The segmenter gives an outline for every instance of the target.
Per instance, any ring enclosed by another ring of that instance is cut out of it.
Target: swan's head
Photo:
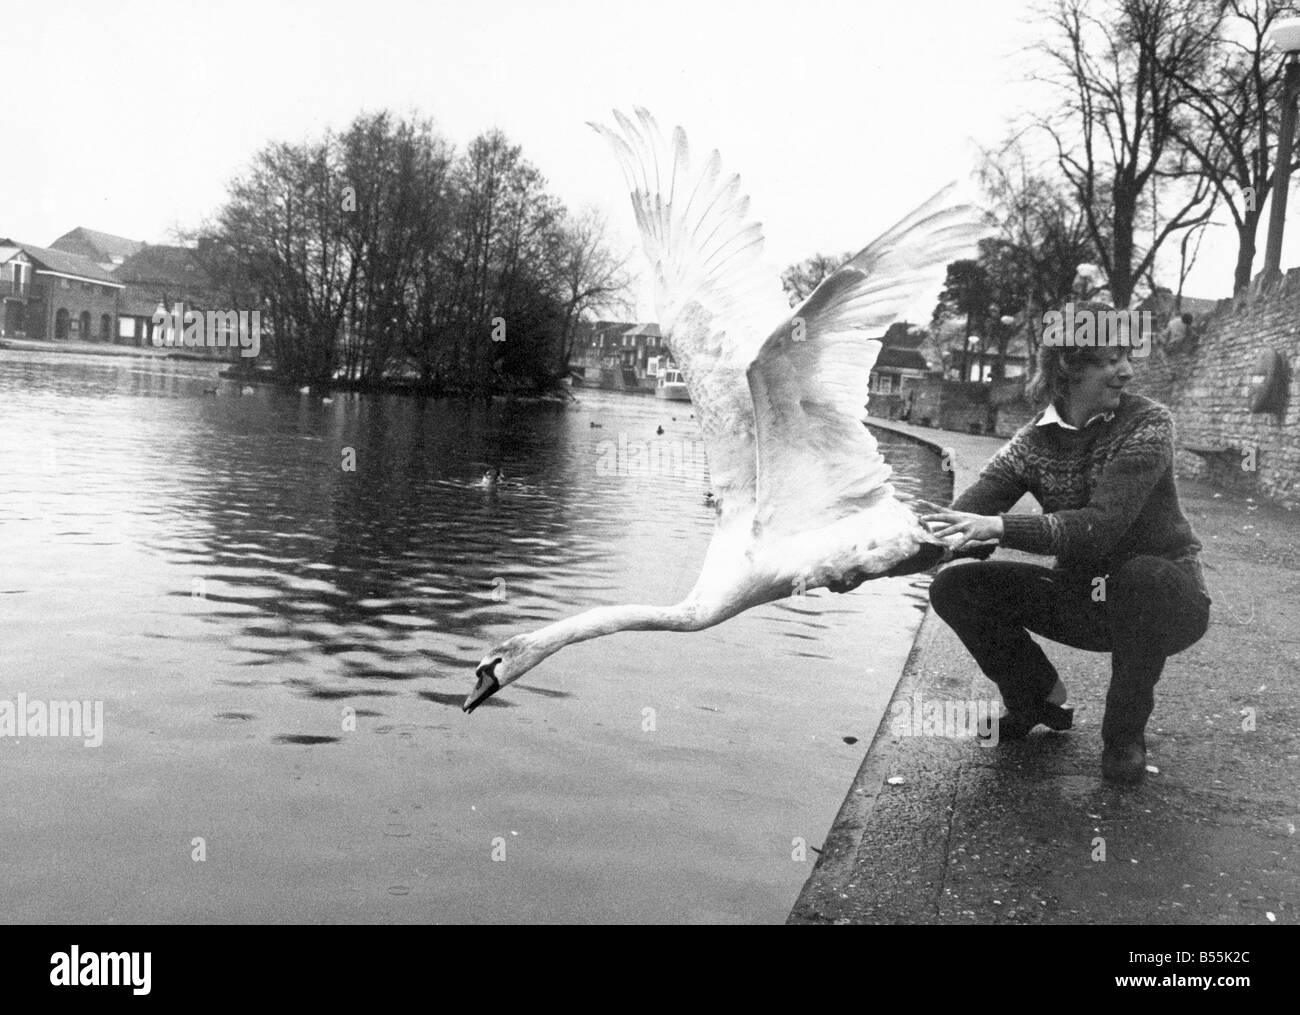
[[[476,668],[476,685],[463,704],[463,711],[470,713],[487,699],[534,667],[551,653],[544,650],[527,635],[516,635],[490,650]]]

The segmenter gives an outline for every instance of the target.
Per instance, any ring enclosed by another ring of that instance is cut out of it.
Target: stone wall
[[[920,382],[912,389],[915,393],[911,422],[917,425],[926,425],[966,433],[989,434],[995,432],[996,422],[1002,408],[994,403],[994,391],[999,386],[984,383],[953,381],[932,377]],[[1019,387],[1020,381],[1002,383]]]
[[[1027,401],[1024,394],[1026,378],[1019,378],[1014,380],[995,382],[990,385],[990,401],[994,410],[994,433],[999,436],[1010,438],[1037,413],[1037,408]]]
[[[1264,497],[1288,508],[1300,507],[1300,382],[1296,368],[1300,363],[1300,269],[1294,269],[1270,289],[1255,288],[1235,300],[1222,300],[1216,311],[1197,323],[1190,335],[1177,345],[1155,345],[1147,359],[1134,359],[1136,370],[1132,388],[1169,406],[1175,418],[1175,468],[1180,475],[1198,477],[1242,495]],[[1251,414],[1251,372],[1261,352],[1276,349],[1290,368],[1287,403],[1281,413]]]

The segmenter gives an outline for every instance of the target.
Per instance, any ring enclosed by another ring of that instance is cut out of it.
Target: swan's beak
[[[463,711],[468,714],[473,712],[477,707],[499,690],[501,686],[494,673],[495,667],[502,660],[498,658],[488,663],[480,664],[476,671],[477,682],[475,687],[466,699],[463,705]]]

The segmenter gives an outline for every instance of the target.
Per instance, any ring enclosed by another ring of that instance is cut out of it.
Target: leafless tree
[[[1214,42],[1217,58],[1211,61],[1209,75],[1190,73],[1188,68],[1171,61],[1161,68],[1183,92],[1185,108],[1174,120],[1172,135],[1214,187],[1231,216],[1239,244],[1233,279],[1233,293],[1244,291],[1250,284],[1256,252],[1256,238],[1265,200],[1272,186],[1282,70],[1282,56],[1267,52],[1267,31],[1277,18],[1294,13],[1293,4],[1267,0],[1229,0],[1227,15]]]
[[[1204,80],[1212,57],[1225,3],[1202,0],[1058,0],[1045,17],[1053,35],[1040,46],[1055,70],[1047,77],[1063,95],[1060,110],[1037,121],[1055,143],[1058,164],[1085,216],[1088,232],[1117,306],[1127,307],[1138,281],[1151,272],[1160,246],[1173,234],[1209,219],[1218,192],[1175,139],[1181,108],[1188,96],[1182,80]],[[1152,239],[1144,249],[1137,240],[1146,219]],[[1163,206],[1157,214],[1152,198],[1159,188]]]
[[[1046,311],[1060,306],[1072,296],[1077,268],[1098,257],[1085,211],[1048,173],[1033,166],[1021,145],[1021,137],[1014,137],[996,151],[986,152],[978,176],[989,201],[989,211],[1000,230],[986,242],[984,259],[1002,280],[1000,288],[1018,292],[1025,319],[1029,356],[1036,354],[1040,333],[1038,325]],[[1103,247],[1108,234],[1103,231]]]
[[[551,274],[558,298],[563,308],[563,324],[557,370],[563,373],[572,354],[579,323],[584,314],[595,311],[627,312],[632,306],[630,292],[632,281],[627,256],[613,253],[607,234],[607,221],[597,210],[588,208],[575,215],[566,215],[558,227],[558,234],[551,246],[554,256]]]

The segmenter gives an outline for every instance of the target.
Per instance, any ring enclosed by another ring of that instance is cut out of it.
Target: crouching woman
[[[1000,690],[1006,711],[999,723],[999,741],[1022,738],[1039,723],[1058,731],[1073,725],[1066,688],[1031,633],[1084,650],[1111,653],[1111,674],[1102,729],[1102,773],[1109,780],[1131,784],[1143,778],[1146,762],[1145,728],[1154,706],[1154,688],[1169,657],[1197,642],[1208,628],[1210,600],[1198,560],[1201,545],[1181,509],[1173,473],[1173,427],[1169,411],[1157,402],[1123,390],[1133,375],[1126,347],[1042,346],[1028,394],[1045,408],[991,459],[978,480],[945,511],[923,517],[937,535],[1056,557],[1055,567],[994,560],[950,565],[935,577],[929,601]],[[1028,491],[1042,504],[1042,515],[1005,513]]]

